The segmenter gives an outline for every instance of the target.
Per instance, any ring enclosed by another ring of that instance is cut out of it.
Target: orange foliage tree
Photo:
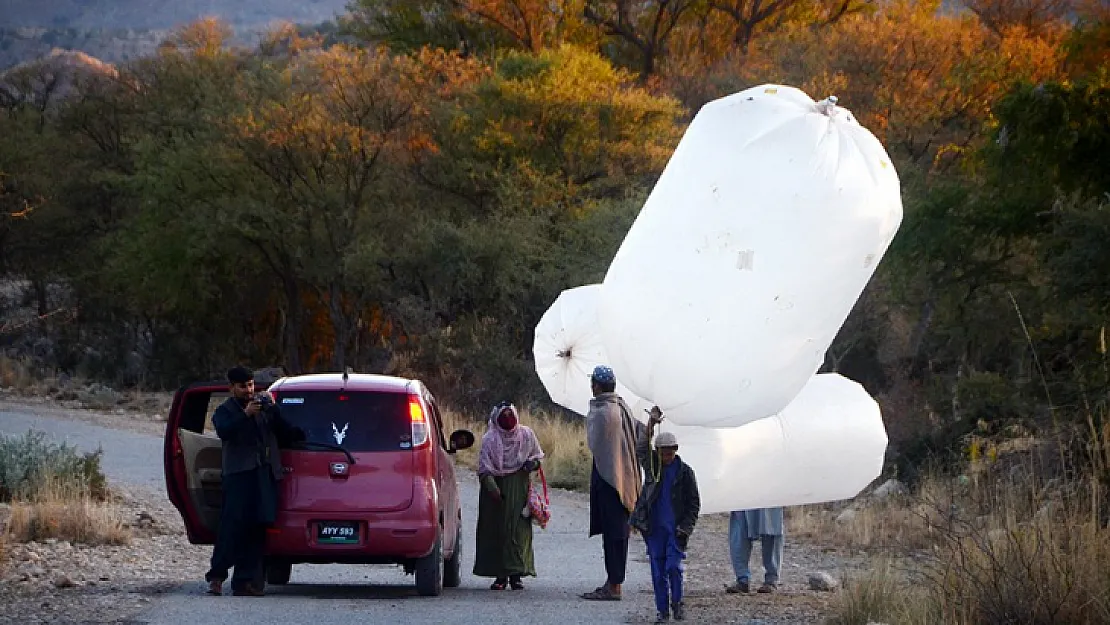
[[[851,15],[821,32],[800,27],[762,47],[764,65],[745,68],[741,75],[751,81],[775,79],[799,85],[817,99],[835,93],[888,148],[894,158],[927,166],[946,166],[953,161],[944,157],[963,152],[983,135],[984,125],[989,119],[992,104],[1015,82],[1040,80],[1059,75],[1063,61],[1057,39],[1036,36],[1021,28],[1011,28],[996,36],[971,15],[936,14],[936,3],[900,0],[870,15]]]
[[[413,145],[420,145],[421,88],[425,84],[411,59],[341,46],[297,56],[283,68],[247,79],[271,82],[277,93],[230,119],[227,129],[235,157],[252,176],[237,194],[248,222],[241,230],[275,266],[288,267],[300,282],[309,288],[326,311],[330,326],[332,367],[341,368],[348,364],[348,349],[367,323],[366,317],[383,290],[379,260],[389,247],[388,227],[383,225],[394,218],[384,206],[397,180],[393,172]]]

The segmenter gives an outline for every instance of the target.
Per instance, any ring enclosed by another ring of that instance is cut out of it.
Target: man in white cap
[[[678,441],[674,432],[661,432],[655,438],[653,451],[651,441],[655,428],[663,419],[660,409],[654,406],[650,412],[648,426],[637,440],[637,456],[645,471],[644,485],[629,523],[644,535],[651,567],[658,622],[667,621],[673,612],[674,620],[684,620],[683,577],[688,540],[694,529],[700,510],[700,498],[694,470],[677,455]]]

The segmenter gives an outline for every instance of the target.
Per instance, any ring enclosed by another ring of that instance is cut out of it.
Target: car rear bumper
[[[293,562],[366,564],[400,562],[422,557],[432,552],[438,536],[438,524],[436,520],[414,521],[410,515],[404,518],[397,514],[293,512],[284,511],[279,513],[277,521],[267,532],[267,557]],[[354,544],[330,544],[318,542],[317,527],[320,521],[352,521],[358,523],[358,542]]]

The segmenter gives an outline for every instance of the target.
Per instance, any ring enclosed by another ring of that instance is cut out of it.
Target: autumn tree
[[[0,226],[0,269],[29,282],[38,314],[44,318],[60,305],[49,296],[49,286],[81,264],[81,254],[89,240],[86,234],[97,223],[91,207],[97,196],[95,185],[89,185],[86,177],[90,171],[76,162],[83,149],[70,139],[58,121],[66,102],[88,82],[99,76],[112,77],[115,69],[79,53],[57,52],[37,61],[22,65],[0,74],[0,134],[5,138],[0,144],[0,210],[5,218]],[[57,162],[73,163],[66,177],[58,179]]]
[[[218,149],[219,121],[244,105],[236,83],[248,60],[244,53],[227,48],[227,28],[215,21],[204,21],[182,27],[170,35],[156,54],[122,66],[117,81],[89,86],[68,107],[63,120],[73,139],[89,146],[96,154],[94,176],[106,195],[105,209],[118,211],[117,222],[94,235],[98,260],[96,271],[78,276],[77,285],[83,300],[85,332],[100,344],[134,349],[145,355],[147,379],[173,385],[193,376],[209,376],[230,359],[253,353],[242,318],[260,312],[269,298],[259,294],[259,263],[230,253],[230,236],[215,230],[215,223],[204,211],[216,205],[224,180],[205,169],[227,163]],[[281,341],[275,341],[275,352],[280,354]]]
[[[731,41],[733,49],[744,54],[748,53],[752,39],[759,31],[772,32],[791,22],[805,23],[814,26],[822,26],[835,23],[847,15],[861,11],[869,4],[869,0],[709,0],[708,5],[712,11],[724,16],[732,30]]]
[[[1072,30],[1068,33],[1064,46],[1067,56],[1068,73],[1077,78],[1084,78],[1097,75],[1110,69],[1110,0],[1087,0],[1080,3],[1077,22]]]
[[[570,45],[536,54],[512,51],[496,61],[491,72],[466,81],[437,100],[430,111],[432,149],[413,154],[412,171],[418,184],[394,196],[420,215],[407,235],[409,244],[392,256],[391,271],[405,287],[394,306],[402,325],[413,332],[417,361],[450,363],[453,370],[470,372],[470,387],[482,389],[481,400],[514,387],[533,388],[534,376],[526,365],[532,337],[529,330],[563,288],[599,280],[623,233],[643,202],[642,192],[657,176],[678,139],[680,110],[675,101],[629,85],[635,76],[615,68],[599,55]],[[499,363],[497,376],[482,362]]]
[[[1061,69],[1061,54],[1053,42],[1015,30],[1000,39],[989,35],[973,17],[937,15],[931,3],[895,2],[874,13],[851,15],[819,33],[808,29],[794,29],[765,50],[774,58],[773,64],[787,78],[817,98],[833,94],[877,135],[899,161],[947,168],[981,136],[982,126],[989,117],[991,104],[1004,93],[1009,83],[1022,80],[1037,80],[1058,75]]]
[[[667,44],[681,22],[690,15],[698,4],[698,0],[655,0],[648,2],[636,2],[629,0],[587,0],[582,13],[587,21],[600,29],[604,35],[626,48],[632,60],[629,64],[638,71],[640,81],[644,81],[657,72],[660,59],[667,53]]]
[[[552,2],[537,0],[424,0],[417,2],[390,0],[356,0],[349,5],[349,16],[344,18],[345,30],[364,41],[383,43],[398,51],[415,51],[425,45],[468,54],[491,56],[499,49],[513,48],[535,52],[567,42],[583,43],[591,38],[582,18],[583,0],[559,0]]]
[[[1072,15],[1077,7],[1077,0],[962,0],[963,4],[989,28],[997,34],[1001,34],[1007,29],[1013,27],[1021,27],[1032,33],[1040,34],[1051,28],[1058,26],[1062,20]]]
[[[560,0],[556,2],[541,0],[453,0],[454,10],[462,19],[482,24],[496,29],[509,39],[515,47],[533,52],[561,43],[565,35],[580,23],[583,0]]]
[[[495,38],[486,37],[489,33],[474,32],[455,12],[452,0],[354,0],[348,4],[348,14],[340,18],[341,29],[359,40],[375,44],[384,44],[397,51],[414,51],[426,46],[451,50],[468,50],[473,47],[482,48],[496,44]]]
[[[371,303],[380,298],[378,254],[384,254],[396,233],[385,227],[392,184],[385,175],[405,148],[418,142],[416,118],[420,113],[412,67],[406,60],[340,46],[308,57],[284,70],[291,89],[274,102],[232,119],[229,129],[236,153],[254,173],[254,182],[241,197],[247,210],[236,230],[275,263],[277,256],[296,258],[299,276],[326,306],[333,333],[332,367],[340,369],[348,364],[347,352],[363,323]]]

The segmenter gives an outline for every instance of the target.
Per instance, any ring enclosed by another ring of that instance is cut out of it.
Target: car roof
[[[277,380],[271,389],[280,392],[318,390],[336,390],[343,389],[356,392],[373,392],[406,393],[417,390],[419,382],[414,380],[399,377],[382,375],[353,373],[349,374],[344,386],[343,375],[339,373],[326,373],[324,374],[313,374],[285,377]]]

